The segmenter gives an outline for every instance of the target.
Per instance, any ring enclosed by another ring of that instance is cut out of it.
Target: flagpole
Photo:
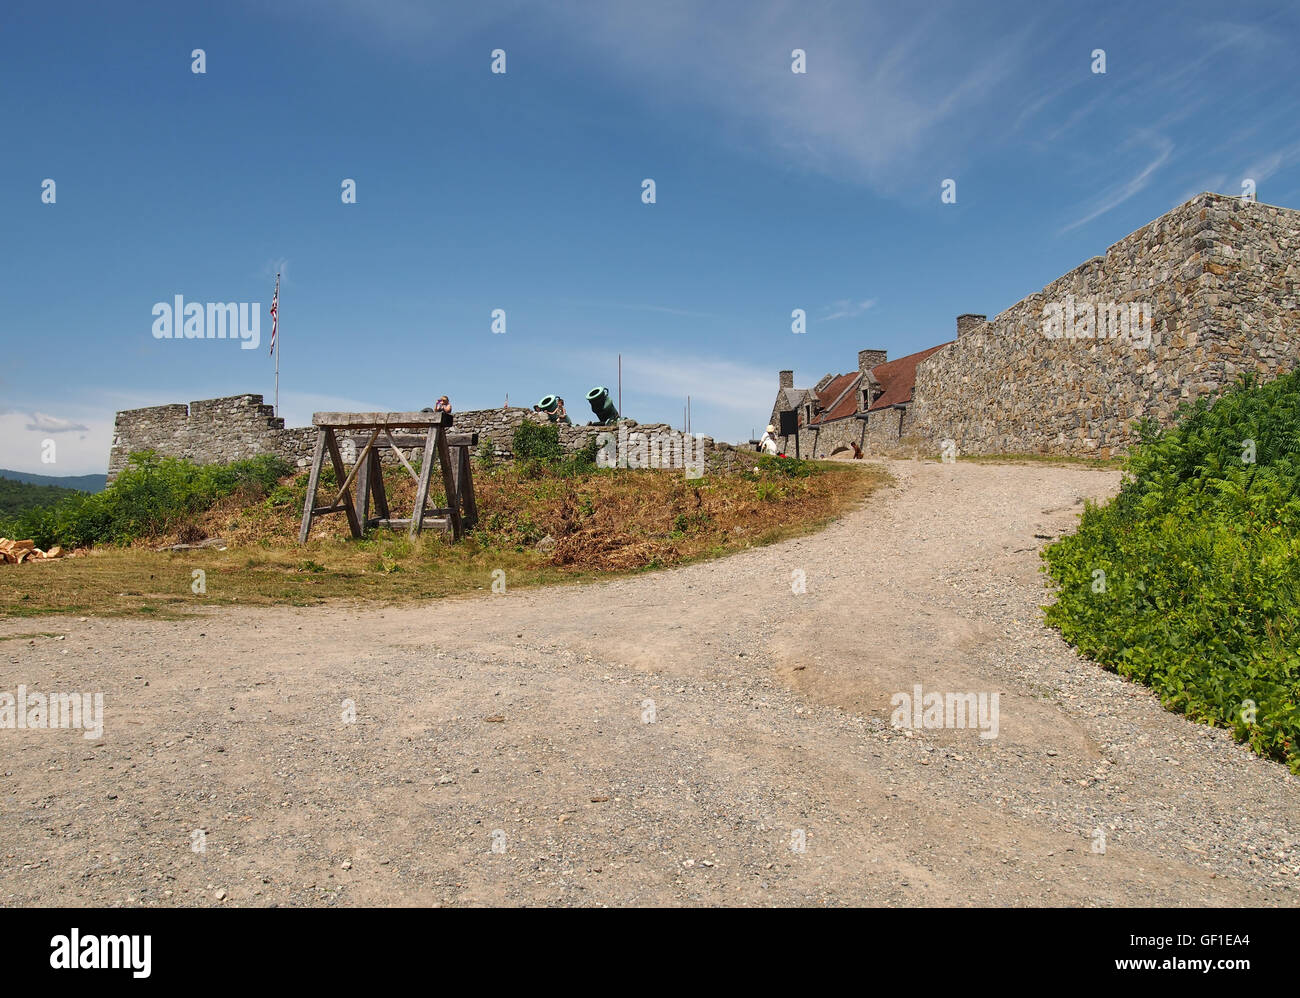
[[[275,372],[275,415],[279,417],[279,374],[281,346],[278,335],[278,314],[279,310],[278,299],[278,291],[280,280],[280,274],[277,272],[277,277],[274,298],[276,305],[276,315],[274,319],[277,329],[276,342],[274,343],[276,359]]]

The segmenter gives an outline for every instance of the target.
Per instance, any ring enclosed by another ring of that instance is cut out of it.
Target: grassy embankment
[[[69,500],[53,510],[37,511],[0,523],[0,534],[67,546],[94,545],[86,557],[0,569],[0,617],[56,613],[178,615],[197,607],[227,605],[310,605],[334,599],[394,602],[491,589],[494,570],[503,569],[508,588],[584,581],[711,558],[815,530],[857,504],[887,477],[874,465],[758,459],[750,472],[688,480],[681,471],[596,469],[587,455],[567,459],[541,446],[540,455],[503,468],[478,460],[474,473],[481,521],[461,544],[451,545],[439,531],[415,539],[385,530],[354,541],[341,514],[318,519],[308,545],[296,544],[307,475],[292,475],[270,458],[208,468],[143,454],[103,493]],[[400,467],[385,474],[391,507],[410,510],[415,485]],[[228,548],[159,552],[161,545],[220,537]],[[194,570],[202,570],[205,593],[195,593]],[[444,504],[440,491],[428,505]]]

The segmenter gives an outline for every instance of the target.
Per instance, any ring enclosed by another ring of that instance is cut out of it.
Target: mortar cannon
[[[587,393],[586,398],[596,418],[597,423],[601,425],[612,425],[618,420],[619,414],[610,396],[608,388],[599,386],[593,388]]]
[[[554,394],[549,394],[541,399],[534,408],[538,411],[546,413],[550,422],[556,422],[571,423],[564,409],[562,398]]]

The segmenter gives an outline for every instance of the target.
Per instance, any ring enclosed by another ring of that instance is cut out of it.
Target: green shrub
[[[484,472],[490,472],[496,467],[495,447],[490,437],[484,437],[481,441],[476,457],[479,465]]]
[[[569,463],[574,471],[580,473],[588,473],[597,467],[597,457],[600,447],[597,435],[593,434],[588,436],[586,443],[579,451],[573,453],[569,459]]]
[[[28,511],[0,523],[0,535],[34,539],[44,549],[57,544],[67,548],[125,542],[173,529],[227,496],[239,494],[254,502],[268,496],[290,469],[283,460],[265,455],[225,465],[198,465],[177,458],[159,458],[153,451],[134,453],[111,486],[101,493],[72,496],[50,509]]]
[[[526,419],[514,432],[512,442],[512,453],[517,460],[554,460],[563,457],[563,451],[560,445],[558,426],[554,424],[539,424]]]
[[[760,471],[768,474],[793,478],[807,478],[816,472],[816,465],[811,461],[794,458],[781,458],[766,453],[758,457],[757,466]]]
[[[1181,411],[1177,425],[1163,433],[1149,423],[1140,427],[1140,442],[1128,461],[1120,494],[1106,506],[1087,506],[1076,534],[1061,539],[1045,551],[1046,569],[1060,588],[1058,602],[1047,609],[1047,620],[1087,657],[1156,689],[1166,706],[1208,723],[1229,726],[1258,753],[1281,760],[1300,774],[1300,375],[1293,372],[1265,386],[1246,378],[1211,405],[1203,400]]]
[[[293,507],[302,505],[304,500],[306,483],[304,482],[301,488],[296,487],[296,483],[288,485],[276,485],[270,492],[265,501],[266,508],[271,509],[288,506]]]

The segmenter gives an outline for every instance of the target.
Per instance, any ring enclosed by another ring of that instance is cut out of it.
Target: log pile
[[[47,550],[37,548],[33,540],[16,540],[0,537],[0,564],[20,564],[26,561],[31,562],[57,559],[63,557],[73,556],[82,553],[80,549],[70,552],[57,545]]]

